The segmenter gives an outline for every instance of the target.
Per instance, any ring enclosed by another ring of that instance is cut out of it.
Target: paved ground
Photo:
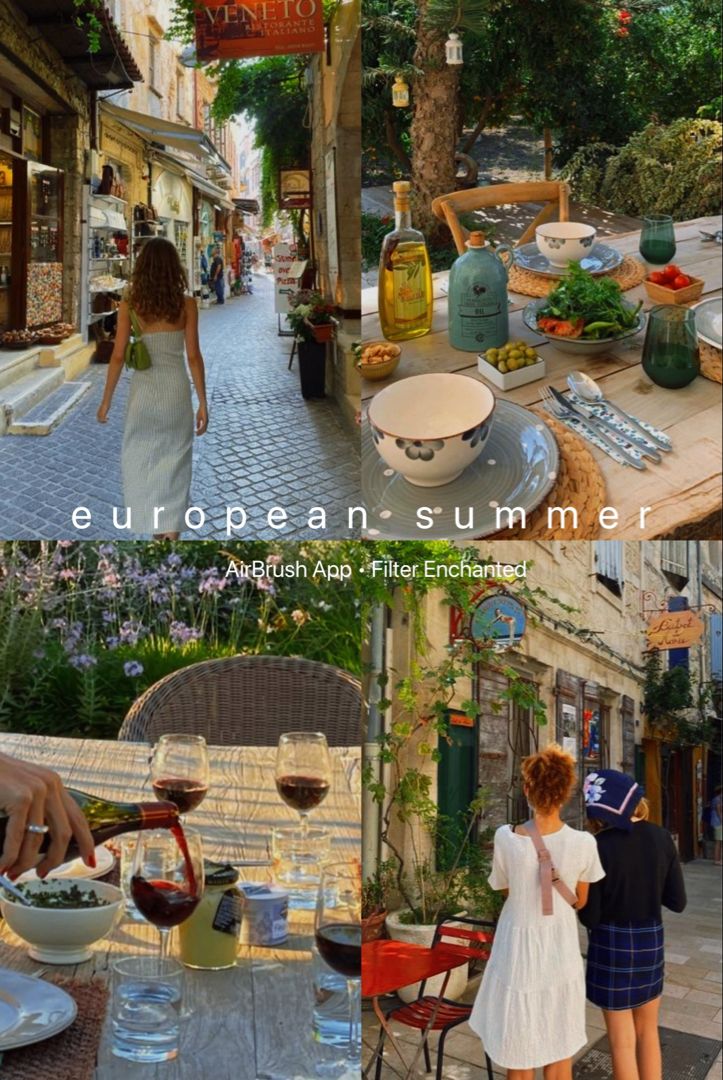
[[[721,1039],[721,871],[710,862],[696,861],[684,867],[689,906],[682,915],[665,912],[666,964],[666,979],[660,1014],[661,1026],[714,1039]],[[444,1080],[487,1080],[480,1040],[465,1023],[446,1039]],[[604,1023],[599,1009],[588,1004],[587,1013],[588,1046],[581,1051],[579,1057],[604,1035]],[[410,1063],[417,1044],[411,1029],[398,1027],[401,1043]],[[372,1013],[368,1010],[364,1015],[365,1042],[376,1042],[376,1022]],[[723,1070],[720,1056],[709,1072],[707,1080],[722,1080]],[[478,986],[478,981],[468,987],[466,999],[473,1000]],[[432,1037],[432,1064],[436,1069],[436,1037]],[[385,1079],[394,1077],[392,1069],[384,1067],[382,1075]],[[422,1062],[416,1076],[425,1076]],[[504,1072],[495,1070],[495,1075],[504,1076]],[[581,934],[581,945],[584,951],[585,941]]]
[[[245,531],[234,535],[265,539],[339,538],[348,535],[345,508],[359,504],[359,440],[344,427],[333,401],[304,401],[299,391],[298,360],[288,372],[289,338],[278,336],[271,280],[263,274],[254,277],[255,292],[201,312],[201,342],[207,369],[210,422],[209,431],[195,442],[192,503],[204,509],[207,519],[203,529],[183,535],[225,539],[226,505],[243,506],[249,518]],[[112,528],[112,507],[123,507],[119,459],[128,377],[123,374],[108,425],[98,425],[95,416],[105,377],[105,368],[93,366],[81,377],[92,381],[92,388],[58,428],[46,437],[10,436],[0,437],[0,534],[5,539],[48,538],[139,538]],[[82,531],[73,530],[70,514],[76,506],[85,506],[92,512],[92,527]],[[287,511],[289,524],[283,533],[268,527],[267,512],[278,505]],[[327,508],[326,531],[308,528],[308,510],[316,506]]]

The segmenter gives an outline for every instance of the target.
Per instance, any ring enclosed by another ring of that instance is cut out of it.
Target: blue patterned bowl
[[[590,254],[595,243],[597,231],[594,226],[576,222],[552,222],[536,227],[536,242],[540,253],[546,257],[553,266],[566,267],[570,261],[579,261]]]
[[[437,487],[455,480],[479,455],[489,435],[495,408],[495,396],[486,385],[474,378],[456,374],[434,373],[411,377],[392,384],[376,395],[368,409],[370,429],[377,451],[387,464],[413,484],[424,487]]]

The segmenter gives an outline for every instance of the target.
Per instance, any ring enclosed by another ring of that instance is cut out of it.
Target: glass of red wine
[[[164,734],[159,739],[154,749],[151,764],[151,777],[153,789],[157,798],[175,803],[181,815],[187,814],[198,807],[207,794],[209,782],[209,765],[207,744],[203,736],[190,734]]]
[[[349,997],[350,1015],[348,1063],[352,1070],[361,1068],[360,1011],[361,967],[361,884],[359,866],[345,864],[329,864],[323,872],[319,888],[315,918],[315,943],[322,960],[336,972],[346,978]]]
[[[316,732],[289,732],[281,735],[278,742],[275,772],[275,779],[277,790],[282,800],[299,813],[303,833],[308,829],[308,813],[321,804],[330,789],[332,773],[332,763],[325,734]]]
[[[137,909],[147,920],[158,928],[160,936],[160,959],[168,957],[170,931],[191,916],[204,893],[204,866],[202,840],[199,834],[176,826],[173,831],[148,831],[139,833],[133,863],[131,879],[131,895]]]

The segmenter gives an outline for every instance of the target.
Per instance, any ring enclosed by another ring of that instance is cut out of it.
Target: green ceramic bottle
[[[485,246],[484,233],[472,231],[467,242],[468,251],[456,260],[450,271],[448,297],[448,332],[451,345],[457,349],[473,352],[481,352],[504,345],[509,340],[509,327],[507,285],[507,268],[499,254],[506,251],[511,256],[511,249],[506,245],[501,245],[495,250]]]

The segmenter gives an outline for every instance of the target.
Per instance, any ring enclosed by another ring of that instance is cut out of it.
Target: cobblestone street
[[[249,519],[244,530],[233,535],[265,539],[341,538],[347,536],[347,507],[359,504],[359,439],[345,428],[333,401],[305,401],[300,395],[297,359],[291,372],[287,369],[291,340],[277,335],[277,318],[273,310],[273,283],[264,275],[254,275],[254,294],[232,298],[220,309],[214,306],[200,312],[201,342],[207,373],[210,422],[207,434],[195,442],[192,503],[206,512],[205,526],[183,537],[226,538],[226,505],[243,507]],[[112,507],[123,507],[120,476],[120,449],[129,375],[123,374],[107,426],[98,425],[95,418],[107,369],[93,365],[78,378],[92,382],[91,389],[56,430],[46,436],[5,436],[0,439],[0,533],[4,539],[42,538],[61,539],[140,538],[133,533],[112,528]],[[72,528],[71,512],[80,505],[92,512],[92,525],[83,531]],[[272,529],[265,520],[269,509],[284,507],[289,521],[284,530]],[[306,520],[312,507],[326,508],[326,530],[310,529]]]
[[[664,909],[666,968],[666,975],[660,1013],[661,1027],[717,1040],[721,1037],[721,871],[709,861],[697,860],[684,866],[688,903],[684,914],[674,914]],[[464,1024],[450,1034],[445,1042],[444,1080],[487,1080],[480,1039]],[[588,1044],[576,1057],[580,1057],[604,1036],[605,1028],[602,1013],[589,1003],[587,1009]],[[399,1025],[392,1026],[410,1064],[417,1044],[417,1032]],[[371,1011],[365,1011],[363,1024],[367,1048],[376,1041],[376,1021]],[[721,1080],[723,1073],[720,1054],[707,1075],[707,1080]],[[464,1000],[473,1000],[479,984],[478,979],[470,982]],[[437,1036],[430,1037],[434,1068]],[[385,1054],[392,1066],[399,1065],[393,1051]],[[381,1076],[390,1078],[395,1075],[391,1068],[384,1068]],[[422,1060],[415,1076],[425,1077]],[[587,943],[581,932],[581,945],[584,953]],[[382,1002],[385,1012],[394,999]],[[504,1077],[504,1072],[495,1068],[495,1077]]]

